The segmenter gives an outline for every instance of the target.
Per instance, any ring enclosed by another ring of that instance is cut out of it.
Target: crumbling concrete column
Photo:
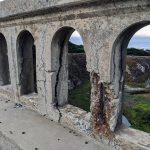
[[[111,100],[110,95],[111,93],[109,92],[107,84],[101,82],[99,74],[92,72],[91,75],[91,84],[92,88],[91,93],[91,115],[92,113],[91,121],[93,122],[91,122],[94,133],[98,134],[102,134],[106,136],[110,136],[111,135],[111,131],[109,123],[111,115]]]

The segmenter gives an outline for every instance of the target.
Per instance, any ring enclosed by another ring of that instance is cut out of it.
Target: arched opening
[[[86,57],[85,53],[82,39],[79,33],[72,28],[68,27],[63,27],[65,28],[60,29],[55,35],[52,42],[52,68],[56,73],[56,77],[55,90],[54,88],[55,94],[55,99],[54,103],[58,106],[63,106],[64,104],[68,104],[68,103],[72,105],[80,108],[84,110],[89,111],[90,109],[90,88],[89,73],[87,72],[86,65]]]
[[[148,84],[150,76],[150,52],[143,47],[143,49],[141,49],[138,45],[140,41],[139,40],[137,45],[137,43],[133,44],[133,40],[136,40],[139,29],[140,30],[150,24],[150,22],[141,22],[133,25],[128,28],[121,33],[117,39],[114,45],[112,68],[112,81],[115,86],[115,93],[120,100],[119,102],[121,107],[118,109],[122,110],[120,114],[120,116],[118,122],[119,124],[123,119],[123,122],[132,127],[138,129],[148,132],[150,132],[150,121],[149,123],[150,117],[150,90],[147,84]],[[124,116],[122,120],[122,112],[125,117]],[[127,118],[128,120],[125,119]]]
[[[20,87],[22,88],[20,89],[21,95],[24,95],[33,93],[37,93],[37,89],[36,72],[36,46],[34,44],[34,39],[30,32],[26,31],[22,31],[18,37],[17,44],[18,66]]]
[[[68,67],[69,73],[68,80],[69,88],[68,86],[69,91],[68,96],[68,100],[69,104],[73,105],[89,112],[90,110],[90,96],[91,90],[90,77],[89,73],[86,68],[86,55],[84,49],[84,47],[81,35],[76,31],[74,31],[69,40],[68,47],[69,52],[68,57]]]
[[[1,86],[10,84],[10,74],[9,67],[8,56],[7,45],[6,40],[3,34],[0,33],[0,84]]]

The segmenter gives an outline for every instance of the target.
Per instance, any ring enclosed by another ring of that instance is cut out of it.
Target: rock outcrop
[[[145,88],[146,87],[150,87],[150,57],[148,56],[128,56],[127,58],[126,75],[126,83],[134,87],[141,87]]]

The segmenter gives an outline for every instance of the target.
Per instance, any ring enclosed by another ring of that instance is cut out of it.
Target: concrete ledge
[[[3,150],[7,149],[8,150],[30,150],[37,148],[43,150],[50,150],[47,148],[52,147],[52,150],[62,150],[62,146],[66,150],[72,150],[80,149],[81,146],[83,150],[93,149],[94,150],[104,150],[110,149],[109,145],[115,149],[122,150],[130,150],[128,149],[137,150],[149,150],[150,146],[150,134],[137,130],[130,128],[124,126],[116,131],[114,139],[107,139],[104,137],[96,137],[97,142],[90,139],[93,138],[92,131],[90,127],[90,114],[76,107],[67,104],[64,108],[62,108],[58,111],[57,109],[53,107],[49,108],[48,114],[43,116],[38,114],[38,113],[28,109],[24,107],[15,107],[15,103],[14,103],[9,100],[14,100],[10,96],[11,91],[11,86],[4,86],[0,88],[0,149]],[[33,98],[37,99],[37,95],[32,94],[32,95],[25,96],[21,97],[22,101],[26,101],[24,105],[31,109],[35,109],[30,102]],[[84,143],[88,140],[88,146]],[[88,138],[81,136],[83,135],[88,136]],[[60,116],[59,111],[61,112],[61,119]],[[60,120],[60,124],[56,123]],[[69,146],[67,145],[69,140]],[[68,129],[68,127],[72,129]]]
[[[12,86],[11,85],[8,85],[4,86],[0,86],[0,97],[2,97],[8,99],[15,99],[13,89],[12,91]]]
[[[12,141],[4,135],[2,134],[4,133],[0,132],[0,150],[7,150],[5,149],[10,150],[23,150],[19,147]]]
[[[105,145],[99,144],[89,138],[84,137],[76,132],[73,131],[60,125],[41,116],[34,112],[23,107],[17,108],[14,107],[14,103],[10,102],[10,101],[6,103],[6,101],[1,99],[0,104],[0,149],[3,150],[36,150],[38,147],[38,150],[81,150],[79,149],[86,150],[107,150],[111,149],[109,147]]]
[[[28,108],[36,111],[39,112],[39,99],[38,94],[34,93],[31,94],[27,95],[25,95],[21,96],[20,99],[20,103],[24,106],[28,107]]]
[[[66,107],[65,108],[61,108],[60,111],[62,115],[62,117],[60,119],[60,123],[71,128],[80,132],[83,134],[90,136],[91,136],[92,132],[90,121],[91,117],[91,113],[90,112],[88,113],[85,111],[79,108],[75,107],[71,105],[66,105]]]

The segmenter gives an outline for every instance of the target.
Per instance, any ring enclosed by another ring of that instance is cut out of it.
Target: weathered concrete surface
[[[145,26],[150,24],[149,15],[150,17],[150,2],[147,0],[115,1],[109,0],[105,0],[97,2],[92,0],[87,3],[80,0],[78,1],[68,0],[66,1],[62,0],[58,1],[52,0],[46,1],[25,1],[18,0],[12,1],[7,0],[4,2],[0,3],[0,32],[5,36],[8,50],[8,57],[10,70],[11,86],[10,92],[6,89],[0,90],[1,96],[8,97],[13,101],[21,103],[35,110],[41,114],[46,115],[50,118],[56,121],[63,122],[71,128],[80,129],[81,132],[88,133],[89,128],[95,130],[100,140],[102,139],[101,134],[111,138],[108,142],[115,137],[115,131],[118,124],[121,124],[122,110],[122,105],[124,86],[125,56],[125,52],[128,42],[135,32]],[[67,76],[67,42],[70,34],[75,30],[79,31],[82,37],[85,49],[87,64],[87,70],[90,72],[92,81],[91,104],[91,113],[89,114],[71,106],[65,105],[68,101],[67,96],[68,91]],[[33,92],[29,95],[21,95],[20,91],[21,87],[20,82],[17,47],[18,43],[18,35],[25,30],[29,31],[32,35],[34,39],[36,48],[36,60],[37,88],[38,92],[35,96]],[[83,2],[83,5],[77,5],[78,2]],[[86,124],[90,124],[90,127],[86,128]],[[59,5],[59,9],[55,8],[56,5]],[[77,125],[78,122],[82,122]]]
[[[101,5],[105,4],[113,3],[121,1],[122,2],[121,0],[114,0],[116,1],[110,0],[100,0],[102,1],[96,0],[35,0],[37,1],[33,0],[28,1],[24,0],[19,1],[17,0],[6,0],[2,2],[0,2],[0,18],[8,17],[12,16],[16,16],[16,17],[20,15],[28,15],[25,13],[29,13],[33,15],[32,13],[36,11],[35,15],[40,13],[37,11],[45,10],[49,12],[55,11],[58,10],[60,11],[63,7],[69,9],[69,7],[77,5],[77,6],[84,5],[90,3],[96,3],[94,2],[101,4]],[[140,3],[145,4],[145,2],[143,1],[139,3],[142,4]],[[146,3],[147,4],[149,4],[147,0]],[[133,6],[133,3],[129,3],[132,4]],[[137,2],[138,4],[139,2],[139,1]]]
[[[71,17],[79,18],[82,17],[87,17],[87,16],[91,17],[95,17],[99,16],[108,15],[110,10],[111,12],[116,14],[119,10],[123,8],[124,10],[122,11],[126,11],[130,10],[131,12],[135,11],[135,6],[139,9],[144,8],[144,9],[149,7],[150,2],[146,0],[128,0],[124,1],[120,0],[100,0],[102,1],[96,0],[35,0],[28,1],[24,0],[18,1],[20,0],[6,0],[2,2],[0,2],[0,20],[6,21],[7,20],[8,21],[19,18],[26,17],[31,17],[38,15],[51,14],[59,12],[64,12],[72,10],[72,8],[78,8],[82,6],[83,6],[84,11],[80,12],[80,10],[79,9],[80,14],[76,15],[71,15]],[[94,11],[93,6],[95,7],[95,5],[99,7],[100,5],[99,12],[98,14],[96,10],[94,16],[89,14],[92,11]],[[91,7],[90,12],[85,9],[89,7]],[[105,11],[108,9],[109,11]]]
[[[2,2],[0,2],[0,18],[5,17],[21,14],[23,14],[29,12],[37,11],[43,9],[41,10],[48,9],[48,8],[55,9],[60,8],[64,6],[69,6],[73,4],[75,5],[76,4],[81,4],[87,2],[85,3],[90,2],[92,1],[90,0],[35,0],[37,1],[33,0],[28,1],[24,0],[19,1],[17,0],[6,0]],[[96,1],[98,0],[93,0]]]
[[[3,150],[36,150],[37,147],[40,150],[81,150],[79,149],[88,150],[109,150],[113,149],[105,145],[99,144],[88,138],[82,136],[76,132],[74,132],[74,131],[59,125],[51,120],[51,121],[41,116],[34,112],[23,107],[18,108],[14,108],[15,104],[11,102],[6,100],[0,100],[0,149]]]

